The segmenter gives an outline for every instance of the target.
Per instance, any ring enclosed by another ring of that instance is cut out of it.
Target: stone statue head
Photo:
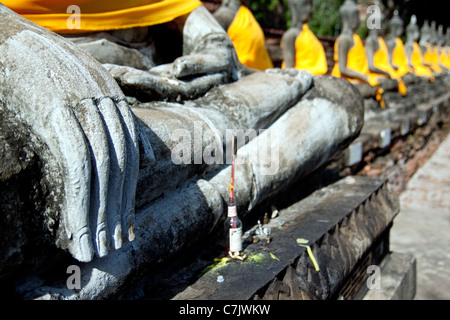
[[[403,33],[404,29],[404,25],[403,20],[399,17],[397,9],[394,13],[394,15],[390,21],[389,24],[390,31],[392,35],[396,37],[400,37]]]
[[[227,7],[234,10],[235,11],[237,11],[241,5],[242,0],[222,0],[222,5],[223,7]]]
[[[420,44],[424,45],[425,44],[430,41],[431,35],[431,29],[427,20],[426,19],[421,29],[420,30]]]
[[[437,43],[438,47],[445,45],[445,36],[443,30],[443,25],[439,25],[437,31]]]
[[[359,10],[357,5],[356,4],[353,0],[346,0],[342,6],[341,6],[339,11],[342,21],[343,25],[343,29],[351,30],[352,32],[356,31],[360,24]]]
[[[450,46],[450,27],[447,27],[446,34],[445,39],[446,37],[446,43],[445,41],[446,46]]]
[[[313,0],[288,0],[288,6],[290,11],[292,22],[292,26],[299,27],[305,23],[311,20],[313,15]]]
[[[414,42],[418,41],[420,34],[419,29],[417,23],[417,19],[415,15],[411,15],[411,20],[406,29],[407,41]]]
[[[438,36],[436,28],[436,21],[432,21],[431,23],[430,30],[430,36],[429,41],[431,45],[436,45],[438,40]]]

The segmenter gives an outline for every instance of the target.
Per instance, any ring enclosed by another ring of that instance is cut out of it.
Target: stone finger
[[[128,105],[125,101],[121,101],[116,105],[122,117],[126,147],[127,164],[126,169],[124,185],[122,195],[122,228],[128,232],[128,240],[132,242],[135,238],[134,226],[135,216],[135,195],[139,171],[139,150],[138,139],[134,117]]]
[[[49,146],[52,153],[60,157],[60,161],[65,170],[64,187],[65,191],[66,207],[63,211],[63,223],[68,239],[70,239],[68,246],[69,250],[76,259],[83,262],[87,262],[92,259],[94,252],[89,225],[89,220],[88,216],[89,210],[91,167],[89,152],[86,142],[79,124],[71,110],[67,108],[56,108],[51,114],[51,131],[43,134],[47,137],[43,138]]]
[[[120,115],[115,104],[111,98],[105,97],[99,101],[98,106],[106,126],[106,132],[108,136],[110,163],[110,168],[108,192],[107,211],[107,222],[109,233],[112,238],[111,249],[119,249],[122,245],[122,226],[121,221],[122,199],[122,193],[124,184],[127,161],[126,152],[126,140],[123,134],[123,127],[120,119]]]
[[[80,102],[75,109],[75,114],[80,124],[87,139],[90,150],[92,166],[92,176],[90,198],[90,221],[95,239],[97,255],[100,257],[107,255],[108,251],[107,228],[107,214],[108,186],[110,167],[109,149],[106,129],[99,111],[95,103],[92,99],[85,99]]]

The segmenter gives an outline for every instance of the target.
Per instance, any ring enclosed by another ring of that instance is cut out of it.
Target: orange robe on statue
[[[90,32],[148,26],[165,23],[171,21],[180,16],[187,14],[202,4],[199,0],[111,0],[107,1],[83,0],[1,0],[3,4],[22,16],[27,19],[52,31],[62,33],[71,33]],[[74,28],[72,23],[75,19],[79,21],[79,26]],[[77,12],[78,7],[80,12]]]
[[[372,86],[378,86],[379,84],[376,78],[383,75],[374,75],[369,72],[368,64],[364,46],[361,39],[357,34],[353,34],[353,39],[354,45],[349,51],[347,57],[347,68],[368,76],[369,80],[369,84]],[[339,50],[338,46],[339,42],[339,36],[335,42],[334,55],[334,59],[335,63],[334,67],[332,71],[332,76],[345,78],[351,82],[365,82],[359,79],[349,78],[345,76],[341,75],[339,68]]]
[[[440,54],[439,58],[440,58],[441,63],[448,69],[450,69],[450,55],[446,47],[441,47]]]
[[[411,54],[411,62],[415,74],[420,77],[425,77],[429,78],[432,83],[435,79],[434,75],[433,73],[429,67],[423,65],[423,58],[421,50],[418,43],[417,42],[413,42],[413,50]]]
[[[403,42],[400,38],[396,37],[396,44],[394,50],[393,49],[392,64],[395,65],[398,69],[399,70],[394,70],[397,76],[401,77],[408,73],[409,71],[408,64],[408,60],[407,56]]]
[[[398,80],[399,86],[398,90],[404,97],[407,93],[407,89],[402,79],[398,76],[396,72],[392,67],[389,62],[389,55],[386,43],[382,37],[378,37],[379,49],[375,52],[374,56],[373,63],[375,67],[388,73],[392,79]],[[377,75],[374,72],[373,75]]]
[[[436,45],[432,46],[428,43],[426,45],[426,51],[424,55],[423,54],[423,59],[426,64],[430,65],[432,70],[438,73],[442,73],[443,71],[441,67],[439,65],[439,57]]]
[[[379,87],[379,83],[376,77],[383,77],[383,75],[379,75],[371,74],[369,70],[365,48],[359,35],[353,33],[353,40],[354,46],[348,51],[347,58],[347,68],[358,72],[367,76],[368,78],[368,84],[372,86],[377,88],[376,93],[376,98],[380,103],[380,104],[383,109],[385,105],[382,97],[383,89]],[[365,83],[364,81],[359,79],[346,77],[341,74],[339,68],[339,37],[335,40],[334,54],[334,58],[335,64],[332,71],[332,76],[337,77],[341,77],[346,79],[351,82],[355,83],[356,82]]]
[[[328,70],[326,57],[324,49],[322,44],[317,38],[314,34],[309,28],[308,24],[303,24],[302,30],[296,39],[295,44],[295,68],[303,70],[308,70],[314,75],[322,75],[326,74]],[[282,68],[285,68],[285,64],[283,60],[282,64]]]
[[[246,6],[241,6],[228,29],[227,32],[234,45],[239,61],[247,67],[260,70],[263,70],[274,67],[265,46],[265,37],[263,31],[250,10]]]

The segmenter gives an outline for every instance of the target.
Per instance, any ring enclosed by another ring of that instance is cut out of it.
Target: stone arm
[[[442,47],[438,46],[438,60],[439,64],[438,62],[439,68],[440,66],[442,70],[449,70],[448,66],[447,66],[441,61],[440,56],[440,48]]]
[[[281,44],[285,66],[287,68],[291,68],[295,67],[295,63],[296,53],[295,43],[296,39],[300,32],[301,31],[297,28],[289,28],[283,35],[281,40]]]
[[[60,199],[57,206],[45,210],[54,211],[59,220],[59,227],[55,241],[60,247],[68,250],[76,260],[84,262],[90,261],[94,255],[105,256],[109,250],[119,249],[124,238],[134,240],[134,200],[139,164],[138,143],[134,117],[126,102],[125,96],[109,73],[95,60],[83,51],[61,37],[32,23],[0,4],[0,111],[8,113],[20,124],[20,128],[29,132],[30,145],[43,163],[43,179],[50,181],[55,198]]]
[[[183,56],[179,57],[172,63],[155,67],[147,72],[128,67],[120,67],[112,65],[104,65],[107,69],[111,71],[116,80],[125,91],[129,90],[138,95],[146,95],[145,101],[156,100],[192,99],[201,96],[213,86],[238,80],[242,76],[248,75],[256,71],[241,64],[237,57],[233,44],[227,34],[205,7],[201,6],[190,13],[183,25]]]
[[[186,20],[183,29],[183,56],[176,59],[173,64],[173,74],[178,78],[197,76],[220,72],[226,72],[233,80],[237,80],[242,76],[247,75],[255,71],[245,66],[239,62],[232,42],[227,34],[205,7],[201,6],[190,13]]]
[[[386,77],[390,78],[390,74],[378,68],[374,65],[374,55],[377,50],[378,50],[378,46],[377,39],[374,39],[370,37],[366,40],[365,46],[367,59],[369,70],[370,72],[375,73],[386,76]]]
[[[339,39],[338,46],[338,51],[339,57],[338,64],[340,73],[344,76],[350,78],[358,79],[368,83],[369,81],[368,76],[357,71],[351,69],[347,67],[347,61],[348,53],[353,46],[353,41],[351,37],[345,35],[341,35]]]
[[[428,50],[427,45],[428,40],[429,42],[429,37],[426,35],[422,35],[419,42],[419,46],[421,51],[422,57],[424,57]],[[423,60],[422,61],[422,65],[427,67],[431,67],[431,65]]]
[[[387,49],[388,49],[389,64],[396,72],[398,69],[398,65],[397,67],[394,63],[393,65],[393,58],[394,52],[396,45],[396,39],[395,37],[391,37],[386,40]]]
[[[412,69],[414,69],[414,67],[412,63],[412,59],[413,45],[407,42],[405,44],[405,52],[407,57],[408,63],[408,67]]]

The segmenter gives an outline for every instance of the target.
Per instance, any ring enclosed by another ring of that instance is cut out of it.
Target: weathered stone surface
[[[211,156],[214,151],[224,154],[223,148],[229,145],[229,138],[223,133],[227,130],[266,129],[248,143],[240,142],[237,155],[238,205],[246,213],[255,206],[280,192],[294,182],[323,166],[357,137],[363,125],[363,107],[361,95],[347,81],[330,77],[316,77],[311,89],[311,74],[296,70],[276,70],[247,74],[242,66],[229,66],[235,57],[234,51],[224,51],[218,65],[215,49],[227,34],[213,23],[206,28],[194,22],[195,17],[206,23],[212,18],[200,9],[190,15],[184,32],[191,32],[183,50],[189,54],[171,64],[173,74],[181,79],[187,75],[202,75],[209,72],[228,73],[227,81],[236,81],[212,89],[193,100],[182,103],[157,101],[129,108],[124,95],[112,76],[94,59],[70,42],[23,19],[0,5],[1,24],[6,31],[0,34],[0,52],[2,59],[0,78],[0,95],[1,117],[11,120],[2,138],[5,146],[14,145],[2,160],[2,186],[18,185],[27,168],[34,175],[27,188],[34,188],[32,195],[39,199],[19,199],[26,204],[12,209],[5,219],[6,230],[16,230],[18,242],[2,253],[6,274],[26,258],[24,247],[33,241],[68,250],[81,266],[82,286],[79,290],[68,289],[63,278],[54,279],[26,280],[17,287],[17,293],[26,298],[49,297],[64,299],[86,299],[105,298],[118,291],[125,281],[135,276],[142,265],[158,263],[182,250],[213,230],[224,215],[231,167],[222,168],[222,163],[208,163],[203,155],[198,166],[174,164],[173,149],[180,146],[172,139],[176,129],[195,137],[197,123],[211,132],[214,139],[201,137],[200,148],[204,151],[213,140],[217,148],[207,149]],[[52,267],[66,270],[66,260],[48,251],[43,259],[54,259]],[[196,160],[196,142],[187,139],[181,145],[192,147],[182,154]],[[27,215],[36,215],[36,220],[21,220],[25,206]],[[18,153],[27,155],[16,164],[9,163]],[[36,240],[27,230],[32,228],[41,236]],[[13,187],[6,195],[14,197],[15,191]],[[11,134],[15,128],[21,131],[16,137]],[[269,151],[269,160],[260,150]],[[204,61],[206,68],[197,68]]]
[[[238,168],[236,172],[236,180],[240,182],[237,191],[238,206],[244,214],[257,204],[276,194],[293,182],[320,167],[355,138],[362,128],[362,104],[358,94],[352,99],[341,101],[342,105],[337,105],[324,98],[330,98],[321,92],[324,87],[334,86],[341,89],[335,93],[349,90],[349,97],[355,89],[345,80],[328,77],[315,78],[311,93],[280,117],[269,129],[238,150],[237,157]],[[125,280],[135,274],[141,265],[148,263],[156,263],[175,254],[198,239],[212,231],[226,212],[225,202],[230,175],[230,166],[207,179],[196,178],[189,180],[183,185],[142,209],[137,213],[135,225],[136,231],[136,238],[133,242],[125,243],[120,251],[113,252],[82,267],[82,289],[76,292],[63,287],[43,287],[32,290],[27,297],[35,297],[44,292],[63,299],[86,299],[103,298],[118,290]],[[272,164],[247,161],[249,154],[257,153],[261,140],[269,145],[270,150],[279,150],[277,157],[278,165],[271,174],[264,175],[264,169]],[[285,140],[273,139],[274,132]],[[264,134],[270,135],[270,139],[265,139]],[[298,133],[292,128],[300,128]]]
[[[101,65],[77,47],[58,36],[20,17],[2,5],[0,9],[2,31],[0,37],[1,70],[0,77],[0,97],[2,112],[11,112],[11,117],[30,133],[29,148],[38,155],[45,167],[43,178],[50,183],[54,207],[47,207],[49,218],[58,217],[57,243],[63,248],[67,249],[81,261],[90,261],[96,251],[101,257],[110,247],[119,249],[123,230],[128,232],[136,179],[137,169],[137,140],[132,114],[124,101],[125,97],[114,80]],[[106,218],[105,209],[109,212],[108,216],[115,221],[106,231],[103,223]],[[97,192],[93,189],[91,195],[91,180],[100,187]],[[114,188],[119,189],[119,194],[115,193]],[[124,219],[122,227],[122,213]]]
[[[139,209],[163,194],[181,185],[191,178],[216,170],[221,170],[224,164],[230,164],[231,146],[231,134],[240,129],[244,133],[250,130],[254,132],[254,136],[248,135],[250,139],[254,138],[260,129],[265,129],[296,103],[311,86],[312,79],[310,73],[296,72],[294,77],[276,73],[256,73],[243,78],[235,83],[220,86],[213,89],[201,98],[180,104],[172,102],[157,102],[141,104],[132,109],[141,123],[140,130],[149,137],[155,159],[149,166],[141,166],[136,202]],[[179,156],[180,151],[184,151],[182,160],[176,162],[174,156]],[[271,89],[275,84],[280,90],[275,93]]]
[[[196,282],[174,297],[174,299],[223,299],[227,300],[242,299],[327,299],[336,294],[359,261],[367,254],[376,239],[385,231],[399,211],[398,197],[384,181],[358,177],[348,177],[327,187],[321,188],[306,198],[281,211],[278,219],[272,219],[270,225],[272,229],[271,235],[270,252],[262,250],[260,244],[251,244],[244,248],[249,257],[243,262],[232,261],[219,268],[214,268],[203,275]],[[319,273],[315,270],[305,248],[296,243],[297,238],[307,239],[320,268]],[[218,275],[222,275],[226,281],[220,283],[216,282]],[[279,220],[287,222],[280,228],[276,227]],[[271,251],[277,259],[270,256]]]

